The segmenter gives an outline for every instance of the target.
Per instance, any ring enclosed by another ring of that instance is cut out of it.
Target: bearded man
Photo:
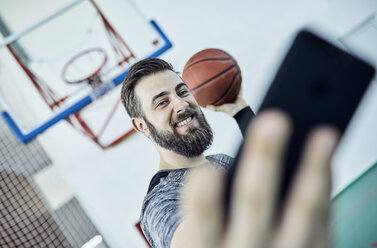
[[[232,164],[232,158],[224,154],[218,154],[204,157],[204,151],[210,147],[213,137],[213,133],[204,115],[187,86],[169,63],[156,57],[139,61],[131,67],[123,83],[121,94],[122,101],[131,119],[134,129],[149,138],[155,145],[158,151],[160,159],[157,172],[152,178],[142,206],[141,225],[143,232],[149,243],[153,247],[173,247],[175,243],[179,245],[179,241],[185,234],[185,219],[179,211],[180,194],[187,172],[196,167],[208,165],[217,168],[222,171],[226,172]],[[216,107],[210,106],[212,110],[224,111],[235,118],[243,134],[249,121],[254,114],[243,99],[239,96],[235,102]]]

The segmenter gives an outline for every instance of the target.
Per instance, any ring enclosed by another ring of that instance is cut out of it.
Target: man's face
[[[144,120],[149,131],[149,136],[160,146],[166,149],[171,150],[187,157],[194,157],[201,154],[211,145],[213,136],[212,131],[205,118],[196,101],[181,78],[173,71],[168,70],[144,77],[138,83],[135,88],[135,93],[141,104],[144,114]]]

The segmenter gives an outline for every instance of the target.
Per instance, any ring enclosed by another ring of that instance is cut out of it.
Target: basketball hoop
[[[84,82],[88,83],[93,89],[97,89],[103,84],[100,73],[106,63],[108,58],[106,53],[103,49],[99,48],[92,48],[83,51],[79,53],[73,57],[64,65],[61,76],[64,81],[69,84],[78,84]]]

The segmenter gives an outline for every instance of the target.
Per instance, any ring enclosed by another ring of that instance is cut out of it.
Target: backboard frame
[[[20,142],[25,144],[32,140],[60,121],[69,118],[69,116],[79,111],[94,101],[107,93],[120,84],[121,84],[128,71],[128,68],[110,81],[106,82],[99,88],[62,110],[58,112],[50,118],[30,130],[23,130],[4,105],[1,114],[1,115],[5,122],[17,139]],[[145,56],[151,58],[154,57],[158,57],[172,47],[172,43],[171,42],[159,26],[155,20],[150,20],[149,22],[153,29],[157,32],[164,43],[160,48],[147,56]],[[11,35],[11,37],[6,37],[4,41],[0,46],[0,48],[10,44],[25,33],[25,31],[20,34]],[[109,144],[107,145],[100,145],[102,149],[114,144]],[[133,133],[132,129],[130,132],[126,133],[125,137]],[[114,143],[120,142],[117,139]]]

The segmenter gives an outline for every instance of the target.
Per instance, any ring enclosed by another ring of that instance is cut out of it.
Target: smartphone
[[[288,193],[292,181],[297,170],[298,163],[309,131],[318,125],[328,124],[337,128],[342,135],[374,75],[375,69],[371,65],[357,57],[337,47],[316,34],[308,30],[302,30],[296,36],[269,88],[257,113],[267,109],[279,109],[288,114],[293,123],[293,131],[284,157],[281,182],[278,198],[279,207],[283,204]],[[225,201],[225,211],[228,211],[231,198],[232,184],[241,154],[242,144],[233,165],[227,176]]]

